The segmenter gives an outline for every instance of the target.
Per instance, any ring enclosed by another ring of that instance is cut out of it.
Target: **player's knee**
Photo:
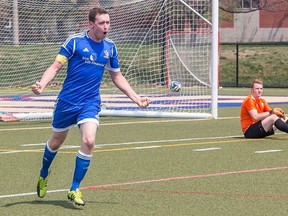
[[[273,114],[268,117],[266,118],[270,120],[269,121],[274,123],[275,121],[279,119],[279,117],[277,115]]]
[[[94,148],[95,142],[95,138],[93,137],[86,137],[82,139],[83,144],[89,149],[90,149]]]
[[[59,139],[61,140],[57,139],[50,139],[48,142],[49,148],[54,151],[54,150],[58,150],[64,142],[65,139]]]

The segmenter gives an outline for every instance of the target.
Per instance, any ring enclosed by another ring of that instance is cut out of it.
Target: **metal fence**
[[[220,63],[219,72],[220,86],[227,87],[248,87],[253,79],[258,78],[263,79],[265,87],[276,88],[288,88],[288,66],[287,62],[288,56],[288,51],[287,47],[288,43],[246,43],[242,44],[220,44]],[[288,96],[288,89],[287,94]]]

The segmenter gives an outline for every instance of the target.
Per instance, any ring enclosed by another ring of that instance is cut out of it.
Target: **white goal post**
[[[152,101],[151,105],[143,111],[113,85],[107,72],[104,76],[101,86],[102,104],[101,116],[161,117],[174,118],[218,118],[218,48],[219,44],[218,35],[218,0],[76,0],[66,1],[50,0],[46,1],[30,0],[2,0],[0,12],[1,16],[0,51],[0,121],[37,120],[48,119],[52,117],[54,103],[65,79],[66,67],[61,71],[53,81],[49,84],[41,95],[35,95],[30,91],[30,86],[40,79],[44,71],[54,60],[61,45],[69,35],[88,29],[88,11],[95,6],[101,6],[109,11],[111,22],[111,28],[108,37],[116,43],[118,49],[122,73],[136,92],[140,95],[150,97]],[[179,81],[182,87],[179,92],[172,92],[169,87],[171,81]]]

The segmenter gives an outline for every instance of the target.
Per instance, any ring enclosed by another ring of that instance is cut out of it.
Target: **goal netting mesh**
[[[108,37],[116,43],[118,49],[122,73],[137,93],[142,96],[147,96],[152,99],[152,103],[146,110],[141,110],[113,85],[108,73],[104,74],[101,90],[102,100],[102,111],[99,115],[158,117],[211,118],[212,76],[212,5],[210,0],[116,0],[49,0],[45,1],[35,0],[0,0],[0,71],[0,121],[48,119],[52,117],[53,106],[66,75],[66,66],[62,69],[55,79],[49,84],[41,95],[34,95],[30,89],[32,84],[39,80],[45,70],[54,60],[62,44],[70,34],[88,30],[88,12],[92,7],[99,6],[106,8],[110,12],[111,27]],[[180,82],[182,86],[180,92],[174,93],[169,88],[170,82],[174,80]]]

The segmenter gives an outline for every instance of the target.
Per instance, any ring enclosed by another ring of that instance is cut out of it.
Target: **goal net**
[[[0,12],[0,77],[0,121],[37,120],[52,118],[53,106],[66,75],[66,65],[55,78],[45,89],[41,95],[34,95],[31,91],[31,85],[41,78],[44,71],[54,60],[62,44],[68,36],[88,29],[88,12],[92,7],[101,6],[109,11],[111,22],[111,27],[108,37],[116,43],[118,50],[122,73],[136,92],[142,96],[148,96],[153,101],[147,109],[142,110],[114,86],[110,79],[109,74],[105,72],[101,86],[102,109],[100,115],[107,116],[175,117],[180,118],[217,118],[217,103],[213,102],[217,97],[217,88],[213,87],[218,75],[217,64],[218,53],[217,49],[218,43],[213,26],[212,18],[217,19],[218,14],[212,16],[212,5],[211,0],[88,0],[50,0],[46,1],[32,0],[0,0],[1,5]],[[171,81],[179,81],[182,87],[179,92],[172,92],[169,87]]]

